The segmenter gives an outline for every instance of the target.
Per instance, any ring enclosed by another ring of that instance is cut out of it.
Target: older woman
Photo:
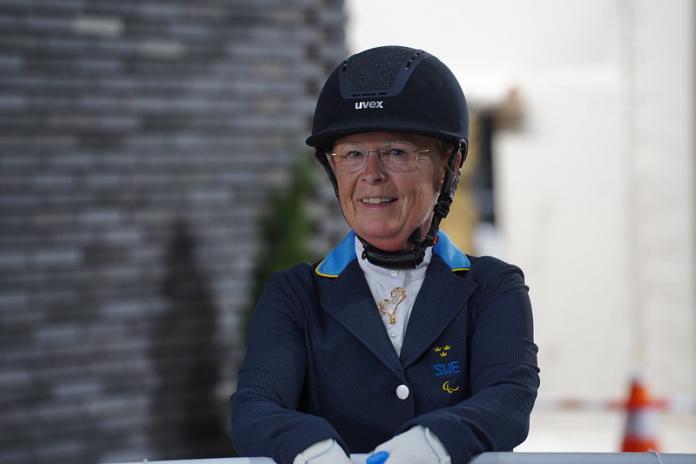
[[[467,106],[461,88],[449,69],[434,56],[419,50],[391,46],[372,49],[349,57],[332,72],[320,95],[308,144],[314,147],[335,188],[346,221],[352,230],[342,242],[316,266],[302,264],[272,277],[258,303],[252,323],[247,354],[231,404],[231,428],[234,445],[243,456],[271,456],[279,463],[349,463],[349,453],[389,452],[387,463],[467,463],[472,456],[487,450],[510,450],[527,437],[529,419],[539,382],[530,303],[521,270],[491,257],[471,257],[459,250],[437,226],[448,211],[466,154],[468,134]]]

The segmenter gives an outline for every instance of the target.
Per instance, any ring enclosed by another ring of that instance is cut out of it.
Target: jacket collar
[[[315,273],[321,277],[336,278],[343,273],[349,263],[357,258],[354,245],[355,237],[355,232],[351,230],[335,249],[334,248],[315,268]],[[433,254],[440,256],[445,264],[452,271],[457,271],[468,270],[471,264],[467,256],[452,242],[444,231],[440,230],[438,234],[439,238],[436,244],[433,248]]]

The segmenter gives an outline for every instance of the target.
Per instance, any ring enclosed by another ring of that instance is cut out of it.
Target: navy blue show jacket
[[[291,463],[295,456],[313,443],[333,437],[347,453],[366,453],[390,438],[418,424],[427,427],[441,440],[455,464],[468,462],[472,456],[485,451],[509,451],[526,438],[539,381],[530,302],[521,269],[490,257],[469,257],[456,248],[442,231],[409,319],[400,357],[392,346],[355,253],[353,232],[314,269],[305,263],[273,275],[258,302],[251,325],[245,362],[239,373],[237,390],[231,397],[231,435],[237,452],[246,456],[271,456],[277,463]],[[401,385],[408,387],[409,395],[401,400],[395,391]]]

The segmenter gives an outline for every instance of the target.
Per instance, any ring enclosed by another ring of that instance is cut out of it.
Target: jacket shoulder
[[[313,284],[310,264],[302,263],[289,268],[272,273],[266,282],[265,286],[257,305],[257,309],[270,301],[277,307],[282,307],[289,310],[289,307],[295,307],[299,308],[313,294]],[[279,301],[287,304],[278,306]]]
[[[500,259],[489,256],[475,256],[467,255],[471,263],[470,269],[467,276],[480,284],[488,284],[499,281],[506,278],[520,279],[524,282],[524,275],[522,271],[518,266],[510,264]]]
[[[275,272],[270,276],[269,283],[282,290],[292,291],[293,290],[306,289],[312,286],[313,273],[313,269],[311,265],[307,263],[300,263],[288,269]]]

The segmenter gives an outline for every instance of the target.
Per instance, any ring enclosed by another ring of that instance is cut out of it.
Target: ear
[[[454,163],[455,169],[459,169],[460,166],[462,162],[462,158],[463,156],[461,150],[458,150],[455,159],[455,165]]]
[[[442,161],[440,168],[441,168],[440,183],[444,180],[445,173],[449,169],[450,163],[448,163],[451,151],[446,151],[448,152],[444,153],[441,159]],[[454,164],[450,164],[455,167],[454,169],[455,173],[459,167],[462,160],[462,155],[461,151],[457,151],[456,156],[455,154]]]
[[[441,187],[444,181],[448,168],[446,159],[443,159],[443,160],[440,166],[440,171],[438,179],[438,189]]]
[[[436,192],[440,190],[444,182],[448,170],[447,163],[447,159],[443,157],[436,174],[434,187]]]
[[[451,174],[455,180],[454,186],[455,190],[459,181],[460,173],[459,167],[463,156],[461,150],[458,150],[455,156],[453,164],[449,163],[449,156],[451,152],[451,146],[448,152],[444,152],[442,158],[441,157],[440,174],[438,177],[438,181],[436,185],[436,190],[439,191],[444,183],[445,177],[448,171],[450,166],[455,166]]]

